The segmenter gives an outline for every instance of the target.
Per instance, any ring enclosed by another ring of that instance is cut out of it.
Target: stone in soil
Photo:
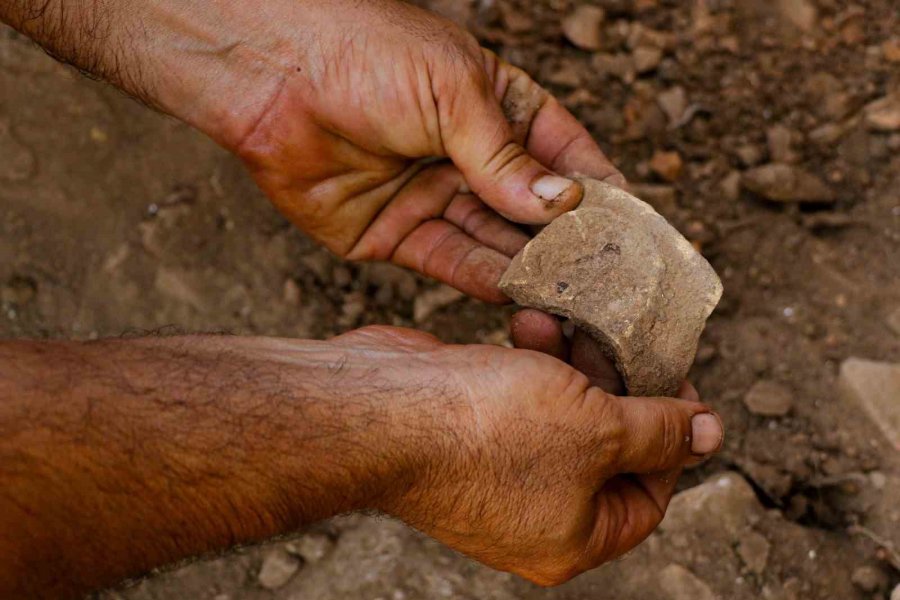
[[[834,202],[836,198],[834,192],[818,177],[798,167],[784,164],[767,164],[744,172],[741,181],[743,187],[751,192],[770,200],[780,202]]]
[[[742,538],[737,547],[737,553],[743,562],[751,572],[761,575],[765,570],[768,560],[770,549],[770,545],[767,539],[759,533],[754,531],[748,531]]]
[[[259,572],[257,578],[258,583],[265,589],[274,590],[283,587],[294,575],[299,569],[302,561],[282,548],[277,548],[270,551],[264,558]]]
[[[679,86],[675,86],[660,93],[657,97],[657,102],[660,108],[665,114],[669,122],[670,127],[680,123],[688,107],[688,100],[687,95],[683,87]]]
[[[674,396],[691,366],[703,326],[722,295],[722,285],[714,270],[691,244],[646,203],[616,187],[594,180],[582,179],[586,191],[580,207],[557,218],[518,253],[499,283],[502,290],[519,304],[570,318],[602,345],[605,354],[613,359],[631,395]]]
[[[708,585],[687,569],[680,565],[673,563],[663,569],[659,575],[659,583],[661,591],[668,600],[716,600],[716,597]]]
[[[444,307],[456,302],[464,297],[463,293],[449,286],[443,285],[438,286],[438,287],[426,290],[417,296],[414,302],[413,314],[415,322],[419,324],[423,322],[435,312]]]
[[[881,430],[888,441],[895,449],[900,450],[900,396],[900,364],[879,362],[853,357],[844,361],[840,369],[839,384],[842,395],[849,402],[859,406],[877,427]]]
[[[582,49],[592,51],[598,50],[602,47],[601,26],[605,17],[605,12],[602,8],[584,4],[579,6],[562,20],[562,29],[565,36],[571,43]]]
[[[683,172],[684,164],[683,160],[678,152],[672,151],[656,151],[651,159],[650,165],[651,170],[664,180],[671,182],[678,180]]]
[[[889,578],[883,570],[877,567],[869,565],[864,565],[854,570],[851,577],[853,584],[864,592],[873,593],[887,589],[890,582]]]
[[[759,416],[778,417],[787,415],[792,408],[793,394],[784,386],[774,381],[762,380],[755,383],[744,397],[744,403],[750,412]]]
[[[333,548],[335,544],[333,540],[328,536],[322,533],[310,533],[290,542],[287,546],[287,550],[291,553],[296,555],[302,558],[305,563],[312,564],[317,563],[329,553]]]
[[[897,307],[891,312],[887,318],[887,325],[896,335],[900,336],[900,307]]]
[[[864,120],[869,129],[882,132],[900,131],[900,92],[895,94],[886,96],[867,105],[864,110]]]

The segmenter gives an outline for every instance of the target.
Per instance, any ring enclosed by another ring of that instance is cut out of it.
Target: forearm
[[[226,146],[234,146],[248,133],[277,92],[287,73],[297,68],[299,48],[270,34],[272,12],[278,14],[278,22],[284,19],[284,5],[279,11],[265,3],[250,7],[238,0],[7,0],[0,3],[0,19],[30,37],[54,56],[94,76],[108,81],[144,102],[191,124]],[[314,1],[298,0],[286,3],[296,18],[297,40],[306,37],[301,28]]]
[[[91,589],[178,559],[288,532],[310,521],[346,511],[379,507],[385,489],[402,490],[411,460],[421,460],[422,448],[416,446],[416,399],[394,385],[390,367],[381,372],[353,354],[325,343],[245,338],[195,337],[86,343],[0,342],[0,549],[0,597],[56,596]]]

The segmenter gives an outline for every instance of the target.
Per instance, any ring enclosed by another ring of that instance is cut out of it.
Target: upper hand
[[[280,80],[278,86],[260,85],[271,97],[259,99],[261,114],[240,114],[221,140],[244,158],[257,182],[284,214],[315,239],[345,258],[389,260],[440,280],[481,299],[498,302],[507,300],[495,286],[510,259],[530,238],[514,223],[543,224],[580,203],[581,185],[557,176],[577,173],[618,182],[623,181],[584,128],[557,101],[521,71],[479,47],[473,37],[449,21],[398,1],[304,3],[296,22],[286,18],[265,47],[274,49],[264,76]]]

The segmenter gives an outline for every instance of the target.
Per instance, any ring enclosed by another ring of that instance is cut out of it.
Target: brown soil
[[[467,24],[485,44],[547,84],[589,128],[630,180],[665,187],[637,188],[708,257],[725,282],[725,297],[709,323],[692,376],[703,397],[722,413],[729,435],[722,455],[685,476],[685,489],[724,471],[736,471],[749,481],[765,516],[736,540],[715,532],[655,536],[633,557],[548,592],[478,566],[395,523],[354,516],[320,525],[289,547],[299,570],[277,591],[262,588],[257,577],[263,558],[286,543],[244,550],[166,573],[104,598],[510,598],[682,598],[692,588],[664,565],[679,561],[720,598],[886,598],[899,579],[886,546],[900,547],[900,456],[869,419],[840,398],[835,381],[840,363],[850,355],[900,363],[900,335],[887,324],[900,305],[900,131],[875,131],[865,117],[866,105],[900,88],[900,14],[893,0],[865,0],[851,4],[830,0],[607,1],[600,50],[588,52],[565,42],[559,22],[574,4],[568,0],[472,2],[444,0],[429,3]],[[0,33],[0,336],[92,338],[163,329],[322,337],[369,323],[417,326],[450,341],[504,343],[508,311],[434,292],[436,285],[387,267],[343,264],[291,228],[260,195],[236,160],[179,122],[164,118],[51,60],[8,29]],[[814,176],[833,193],[833,202],[774,202],[738,187],[741,171],[770,162],[788,163]],[[775,381],[791,393],[788,416],[766,417],[750,413],[743,396],[759,380]],[[312,539],[322,543],[320,554],[297,550]],[[768,561],[757,561],[763,543],[769,543]]]

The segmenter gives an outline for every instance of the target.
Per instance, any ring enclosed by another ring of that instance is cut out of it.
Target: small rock
[[[547,81],[552,84],[568,88],[578,88],[581,83],[581,75],[579,69],[570,61],[565,61],[547,77]]]
[[[809,0],[777,0],[775,4],[778,11],[784,19],[804,32],[810,32],[814,30],[818,22],[818,11],[815,5]]]
[[[332,282],[336,288],[344,289],[350,286],[353,281],[353,277],[352,273],[348,267],[342,264],[337,264],[332,270]]]
[[[763,159],[763,152],[758,146],[751,144],[744,144],[735,149],[735,154],[742,165],[746,167],[752,167],[758,165]]]
[[[744,397],[744,403],[751,413],[762,416],[775,417],[785,416],[790,412],[792,405],[792,393],[782,385],[774,381],[762,380],[755,383]]]
[[[741,183],[744,188],[756,194],[773,201],[784,202],[834,202],[836,198],[834,192],[818,177],[798,167],[781,164],[769,164],[743,172]]]
[[[871,593],[884,590],[888,587],[890,581],[886,573],[877,567],[867,565],[859,567],[853,571],[851,578],[852,583],[864,592]]]
[[[514,34],[520,34],[530,32],[534,27],[534,22],[532,18],[522,10],[511,7],[505,4],[501,4],[502,19],[506,30]]]
[[[886,41],[882,44],[882,52],[886,61],[893,63],[900,63],[900,38],[893,38]]]
[[[868,128],[875,131],[886,132],[896,131],[900,130],[900,92],[892,95],[886,96],[867,105],[864,109],[864,119]]]
[[[736,201],[740,199],[741,183],[741,173],[736,170],[731,170],[719,183],[719,187],[725,199],[731,202]]]
[[[657,97],[657,102],[660,108],[665,114],[671,127],[681,122],[688,107],[688,100],[687,95],[683,87],[679,86],[675,86],[660,93]]]
[[[596,73],[601,76],[612,76],[626,83],[633,83],[636,70],[631,56],[627,54],[619,54],[597,53],[592,57],[591,62],[593,68]]]
[[[287,278],[284,283],[282,297],[285,303],[291,306],[299,306],[302,295],[301,289],[295,280],[291,278]]]
[[[842,394],[846,401],[853,403],[860,407],[883,433],[889,442],[895,449],[900,450],[900,402],[896,399],[900,398],[900,364],[878,362],[857,358],[849,358],[841,365],[838,382]]]
[[[354,326],[366,310],[366,297],[364,293],[358,291],[348,293],[344,296],[344,300],[342,306],[342,313],[339,322],[342,326]]]
[[[890,600],[900,600],[900,584],[898,584],[893,590],[890,597]]]
[[[767,539],[760,534],[754,531],[748,531],[742,538],[738,545],[737,552],[741,559],[750,571],[760,575],[764,572],[766,567],[770,550],[770,545]]]
[[[695,536],[697,531],[712,530],[724,533],[726,537],[734,543],[739,543],[748,525],[749,520],[759,516],[763,510],[753,489],[743,477],[733,472],[727,472],[715,476],[702,484],[678,493],[672,499],[660,528],[666,534],[689,533]],[[716,515],[716,519],[710,522],[709,515]]]
[[[582,49],[592,51],[598,50],[602,47],[601,26],[605,17],[605,12],[602,8],[591,5],[581,5],[562,20],[562,29],[565,36],[571,43]]]
[[[457,301],[463,298],[464,294],[458,290],[449,286],[443,285],[425,291],[417,296],[414,303],[413,315],[415,322],[420,324],[423,322],[436,311]]]
[[[810,141],[819,146],[827,146],[833,144],[842,138],[845,133],[845,127],[834,123],[828,123],[812,130],[809,134]]]
[[[897,307],[888,317],[886,321],[888,326],[896,335],[900,336],[900,307]]]
[[[767,142],[770,160],[777,163],[790,163],[795,162],[797,158],[795,153],[792,149],[792,134],[791,130],[781,125],[776,125],[767,129]]]
[[[657,68],[661,61],[663,56],[662,50],[658,48],[641,46],[635,49],[632,56],[634,67],[637,73],[642,74],[652,71]]]
[[[299,569],[301,565],[300,560],[282,548],[278,548],[269,552],[263,560],[257,579],[260,586],[266,589],[273,590],[283,587],[294,575]]]
[[[656,151],[650,161],[650,167],[652,171],[666,181],[673,182],[679,179],[683,171],[684,163],[679,153],[674,151]]]
[[[683,566],[673,563],[664,568],[659,575],[659,581],[660,591],[670,600],[716,600],[716,596],[705,582],[701,580]]]
[[[328,554],[335,545],[333,540],[327,535],[320,533],[309,533],[289,543],[287,547],[288,551],[300,557],[308,564],[314,564],[318,562]]]

